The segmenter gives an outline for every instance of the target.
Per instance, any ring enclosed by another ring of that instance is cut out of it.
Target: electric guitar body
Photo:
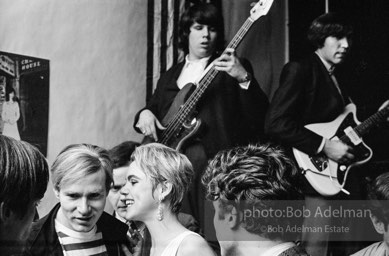
[[[166,144],[175,149],[179,151],[183,150],[185,145],[192,139],[196,137],[201,129],[201,120],[196,118],[196,113],[195,109],[192,109],[191,112],[186,115],[179,122],[181,123],[180,128],[175,130],[175,133],[170,136],[168,140],[166,140]],[[190,83],[187,84],[179,91],[162,121],[162,125],[166,127],[171,123],[175,116],[183,107],[185,103],[196,88],[194,84]]]
[[[345,108],[342,114],[332,121],[328,123],[310,124],[305,127],[323,137],[332,140],[339,140],[353,147],[355,159],[353,163],[340,165],[336,162],[328,158],[323,154],[310,156],[293,147],[293,154],[299,166],[303,171],[304,175],[315,190],[322,195],[327,196],[333,196],[341,191],[348,193],[344,188],[349,170],[354,166],[360,165],[367,162],[372,156],[372,150],[363,142],[362,137],[372,127],[383,120],[389,113],[389,109],[386,108],[378,112],[366,120],[362,123],[357,120],[356,115],[356,108],[354,104],[348,104]]]

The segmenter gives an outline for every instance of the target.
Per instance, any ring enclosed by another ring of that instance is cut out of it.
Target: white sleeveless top
[[[175,237],[166,247],[161,255],[162,256],[176,256],[178,249],[181,243],[187,236],[191,235],[195,235],[200,236],[200,235],[194,232],[188,230]]]

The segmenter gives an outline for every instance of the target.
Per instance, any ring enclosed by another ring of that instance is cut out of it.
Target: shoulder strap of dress
[[[198,236],[200,235],[196,233],[191,231],[185,231],[174,238],[166,247],[161,255],[162,256],[175,256],[181,243],[187,236],[192,235],[198,235]]]

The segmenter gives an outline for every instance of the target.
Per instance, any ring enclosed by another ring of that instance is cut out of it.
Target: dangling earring
[[[160,195],[159,198],[159,200],[157,212],[157,219],[158,221],[162,221],[163,219],[163,210],[162,203],[163,199],[164,199],[162,195]]]

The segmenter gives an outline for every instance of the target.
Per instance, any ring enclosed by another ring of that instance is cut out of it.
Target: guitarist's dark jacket
[[[314,53],[307,58],[298,62],[290,62],[285,65],[281,73],[280,84],[273,97],[266,117],[265,132],[272,140],[287,147],[294,147],[310,155],[316,154],[322,141],[322,137],[303,127],[308,124],[328,122],[332,121],[341,114],[345,105],[350,102],[343,88],[341,95],[324,65],[317,54]]]
[[[215,78],[200,100],[197,109],[198,113],[197,117],[205,123],[204,128],[199,137],[205,149],[207,157],[210,158],[220,150],[229,148],[233,146],[250,142],[254,143],[259,141],[263,137],[264,121],[265,116],[268,105],[268,101],[267,97],[261,89],[257,81],[253,78],[247,90],[241,88],[236,80],[224,72],[220,72]],[[151,110],[160,122],[164,118],[177,94],[180,90],[176,82],[183,68],[185,61],[174,66],[161,76],[157,84],[156,90],[144,109],[140,110],[135,117],[134,124],[134,129],[140,133],[139,129],[135,126],[138,121],[139,115],[142,110],[147,109]],[[253,74],[251,64],[246,60],[242,59],[241,62],[248,72]]]

